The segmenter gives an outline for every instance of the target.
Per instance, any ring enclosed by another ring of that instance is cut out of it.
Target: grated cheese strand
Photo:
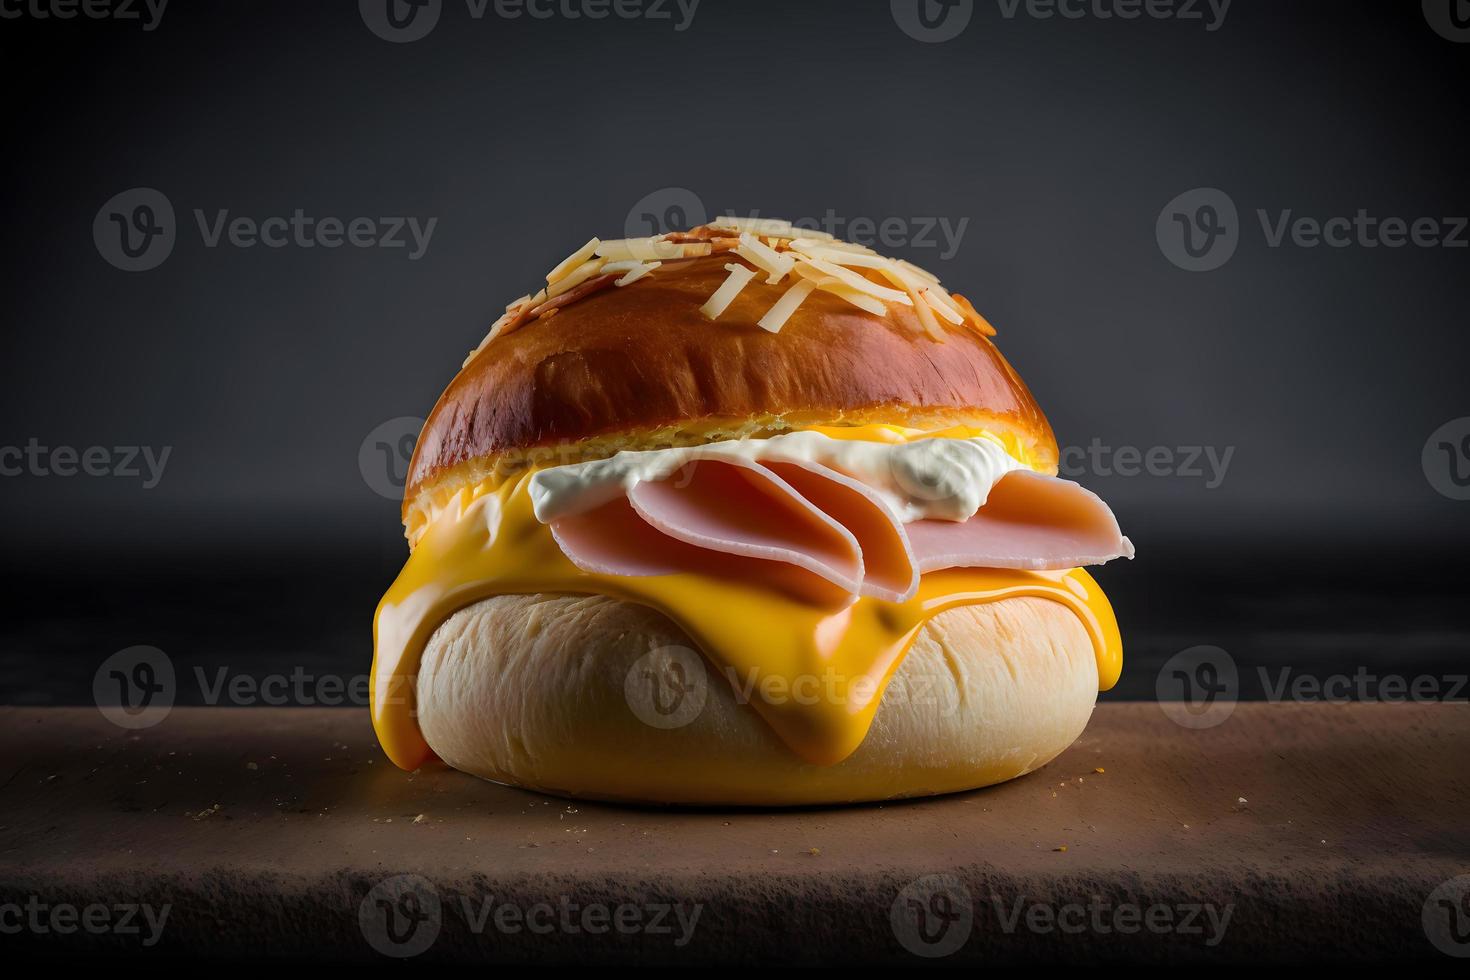
[[[678,258],[683,255],[682,246],[678,243],[662,241],[662,236],[653,237],[604,241],[600,243],[596,250],[596,254],[611,261],[623,261],[628,260],[647,261]]]
[[[661,266],[661,262],[656,261],[647,263],[639,263],[613,284],[618,287],[625,286],[637,281],[650,273],[655,269]]]
[[[537,316],[550,318],[562,307],[609,286],[625,287],[651,274],[666,261],[706,257],[729,251],[750,265],[727,264],[728,276],[699,310],[712,321],[722,315],[757,274],[769,285],[778,285],[794,272],[797,278],[757,323],[764,330],[778,333],[805,300],[818,289],[876,316],[887,316],[889,302],[914,308],[917,328],[940,343],[947,339],[943,322],[956,326],[968,325],[985,337],[996,332],[962,295],[948,293],[936,275],[906,260],[886,257],[865,245],[843,241],[826,232],[801,227],[785,219],[726,215],[688,232],[604,241],[594,237],[554,267],[546,276],[547,287],[512,301],[464,362],[466,366],[495,339],[508,334]],[[894,288],[882,285],[856,269],[875,271]]]
[[[804,251],[809,248],[823,248],[846,252],[862,253],[874,255],[878,254],[868,247],[860,244],[841,241],[829,236],[821,239],[810,237],[811,233],[805,233],[804,237],[791,240],[791,246],[795,249]]]
[[[750,281],[755,277],[755,270],[736,263],[731,263],[724,266],[731,273],[724,282],[700,309],[700,313],[710,320],[717,319],[729,306]]]
[[[934,284],[938,284],[940,280],[938,276],[914,264],[902,259],[897,259],[896,261],[899,266]]]
[[[896,268],[885,267],[881,271],[888,279],[906,290],[910,296],[917,317],[922,328],[931,338],[941,342],[945,340],[944,332],[935,318],[934,313],[925,295],[903,277]]]
[[[856,267],[878,269],[884,269],[892,264],[892,260],[874,253],[863,253],[849,252],[819,245],[796,248],[793,243],[793,249],[800,254],[816,259],[847,267]]]
[[[566,292],[599,274],[606,263],[606,259],[598,258],[592,258],[582,263],[570,272],[565,273],[547,288],[546,293],[547,298],[552,298]]]
[[[601,244],[599,238],[593,237],[583,246],[566,258],[549,272],[546,277],[548,285],[554,284],[568,275],[592,257],[597,247]]]
[[[748,233],[741,233],[735,253],[768,274],[766,284],[777,284],[789,274],[795,262],[792,256],[778,252],[763,242]]]
[[[785,324],[809,295],[816,289],[815,285],[811,280],[801,279],[792,285],[762,317],[758,322],[758,326],[772,333],[779,333]]]
[[[821,259],[805,258],[799,265],[804,263],[829,276],[836,279],[854,289],[879,299],[906,305],[912,305],[907,293],[877,284],[857,273]]]
[[[845,283],[816,269],[809,264],[802,263],[796,266],[796,273],[820,290],[827,292],[865,311],[877,316],[885,316],[888,311],[882,302],[874,297],[854,289]]]

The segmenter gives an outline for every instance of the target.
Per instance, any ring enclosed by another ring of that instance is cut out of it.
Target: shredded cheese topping
[[[937,342],[945,342],[946,327],[969,327],[984,336],[993,336],[996,330],[961,295],[948,293],[934,274],[905,260],[889,258],[861,244],[842,241],[827,233],[794,225],[784,219],[725,216],[690,230],[642,238],[603,240],[594,237],[559,263],[546,275],[547,286],[513,301],[465,361],[466,366],[494,340],[534,320],[553,316],[560,308],[608,287],[624,288],[654,273],[667,261],[722,255],[741,260],[724,265],[730,274],[699,310],[708,319],[717,320],[758,275],[766,285],[789,285],[757,323],[763,329],[776,334],[814,291],[837,297],[874,316],[887,316],[889,304],[912,308],[920,331]]]

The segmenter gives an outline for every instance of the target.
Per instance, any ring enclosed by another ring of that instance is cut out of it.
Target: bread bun
[[[1018,598],[951,609],[928,621],[890,683],[864,743],[842,763],[825,767],[803,763],[785,746],[720,673],[700,660],[687,636],[664,616],[643,606],[605,596],[500,595],[459,610],[437,629],[423,654],[417,686],[418,721],[429,746],[450,766],[493,780],[572,797],[676,804],[797,805],[882,800],[960,791],[997,783],[1036,770],[1064,750],[1085,728],[1096,698],[1098,675],[1093,647],[1078,618],[1058,602],[1037,598]],[[680,663],[687,702],[664,719],[651,715],[640,693],[645,676],[665,674],[672,663]]]
[[[494,340],[482,355],[472,358],[444,392],[422,431],[410,467],[404,505],[405,522],[421,500],[533,462],[550,465],[609,456],[621,449],[644,449],[770,434],[802,426],[886,423],[930,430],[966,424],[1016,438],[1042,472],[1055,472],[1058,451],[1052,431],[1029,391],[989,338],[970,328],[947,329],[943,343],[924,334],[911,307],[889,303],[887,316],[875,316],[821,290],[808,297],[776,335],[756,324],[791,284],[770,285],[757,277],[713,323],[699,309],[726,278],[727,254],[704,258],[666,262],[655,272],[624,287],[603,290]]]

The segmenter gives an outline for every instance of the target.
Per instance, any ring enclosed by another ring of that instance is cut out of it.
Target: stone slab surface
[[[0,708],[0,926],[8,952],[356,960],[409,952],[424,960],[811,963],[840,961],[914,963],[925,953],[974,962],[1417,960],[1453,964],[1447,952],[1470,953],[1470,918],[1454,919],[1463,890],[1435,888],[1470,871],[1470,706],[1463,704],[1241,704],[1222,725],[1197,731],[1174,724],[1155,703],[1103,703],[1080,741],[1041,772],[989,790],[911,803],[797,811],[644,809],[566,801],[483,782],[446,769],[400,773],[380,755],[364,712],[350,709],[177,708],[157,727],[125,732],[89,708]]]

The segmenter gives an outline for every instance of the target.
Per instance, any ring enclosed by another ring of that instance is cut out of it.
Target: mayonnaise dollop
[[[623,495],[639,482],[660,480],[672,476],[682,467],[701,460],[732,460],[754,462],[813,463],[832,468],[864,484],[889,506],[901,524],[922,519],[967,520],[983,506],[995,484],[1009,472],[1029,468],[1009,455],[998,440],[983,435],[969,439],[938,437],[898,443],[835,439],[818,432],[802,431],[767,438],[732,440],[697,446],[621,452],[609,458],[548,468],[533,474],[529,489],[536,518],[543,523],[585,512]]]

